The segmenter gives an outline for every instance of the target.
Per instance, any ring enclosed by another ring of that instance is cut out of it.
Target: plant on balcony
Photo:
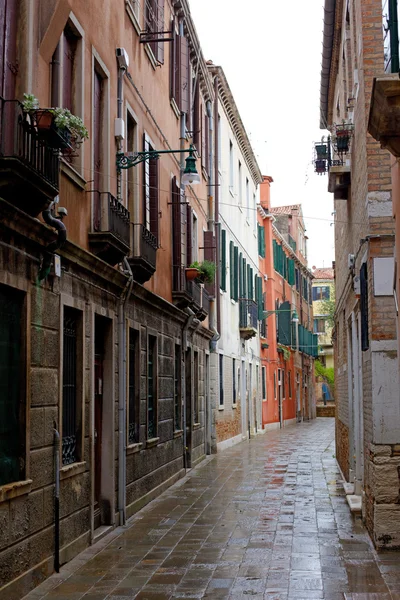
[[[86,139],[88,139],[88,131],[81,118],[71,113],[68,109],[59,107],[55,108],[40,108],[38,99],[32,94],[24,94],[22,105],[24,111],[31,116],[32,122],[37,129],[40,136],[46,140],[50,147],[69,150],[80,145]]]
[[[200,263],[196,261],[189,265],[189,269],[198,269],[198,274],[195,278],[197,282],[202,283],[213,283],[215,278],[216,266],[214,262],[208,260],[204,260],[204,261]]]

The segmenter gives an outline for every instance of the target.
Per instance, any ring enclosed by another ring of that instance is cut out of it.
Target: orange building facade
[[[314,370],[313,361],[317,352],[317,339],[312,333],[313,321],[311,287],[312,273],[307,269],[305,228],[299,205],[272,208],[270,194],[272,178],[265,175],[260,190],[260,206],[258,211],[259,267],[263,280],[264,319],[260,328],[260,347],[262,370],[262,413],[263,425],[265,429],[281,427],[292,422],[306,420],[315,417],[315,401],[313,391]]]

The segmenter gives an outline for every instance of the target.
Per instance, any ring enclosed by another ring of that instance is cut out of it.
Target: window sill
[[[218,409],[219,411],[223,411],[225,407],[223,406],[225,405],[219,405]]]
[[[201,424],[197,422],[193,424],[193,430],[197,430],[200,429],[201,425]]]
[[[0,503],[20,496],[25,495],[30,493],[32,488],[32,479],[27,479],[29,480],[20,481],[7,484],[0,486]]]
[[[71,181],[77,185],[80,189],[85,190],[86,181],[79,172],[63,159],[61,158],[60,162],[61,172],[65,174]]]
[[[170,105],[174,113],[178,120],[180,117],[180,111],[176,102],[174,98],[171,98],[170,101]]]
[[[150,62],[153,69],[156,70],[156,68],[158,65],[158,63],[148,43],[146,43],[145,46],[145,50]]]
[[[86,462],[84,461],[82,462],[78,462],[63,466],[60,470],[60,479],[63,480],[82,473],[85,472],[86,468]]]
[[[134,444],[129,444],[126,448],[126,455],[130,455],[139,452],[142,448],[143,444],[141,443],[132,443]]]
[[[173,437],[175,439],[183,436],[183,430],[176,430],[175,432],[174,430]]]
[[[235,300],[231,298],[231,303],[232,305],[236,305],[236,301]]]
[[[233,403],[232,405],[232,409],[237,409],[237,403]]]
[[[139,36],[141,32],[141,30],[138,19],[131,4],[130,0],[125,0],[125,4],[126,12],[127,12],[136,31]]]
[[[157,438],[153,438],[146,440],[146,448],[151,448],[157,446],[159,442],[160,437],[155,437]]]

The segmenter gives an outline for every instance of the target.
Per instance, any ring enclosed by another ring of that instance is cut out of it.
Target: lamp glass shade
[[[181,183],[183,185],[195,185],[200,183],[200,176],[197,172],[195,173],[187,173],[185,169],[185,171],[183,175],[182,174]]]
[[[299,318],[297,313],[296,310],[294,310],[292,316],[292,323],[297,323],[299,322]]]

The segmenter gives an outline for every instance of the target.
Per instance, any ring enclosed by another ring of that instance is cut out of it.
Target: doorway
[[[185,418],[186,440],[186,468],[191,468],[192,440],[192,355],[191,348],[187,348],[185,355]]]

